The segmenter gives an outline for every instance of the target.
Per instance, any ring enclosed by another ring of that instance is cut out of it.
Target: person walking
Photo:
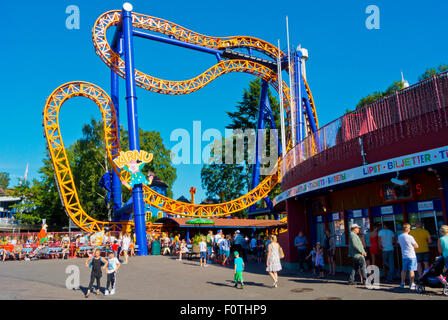
[[[423,274],[424,270],[429,269],[429,263],[430,257],[429,246],[432,242],[431,236],[429,232],[423,228],[423,223],[419,221],[415,224],[415,228],[408,233],[414,238],[418,245],[418,248],[415,249],[417,260],[417,267],[419,278]],[[421,267],[423,263],[423,268]]]
[[[107,282],[106,286],[105,295],[113,295],[115,294],[116,282],[117,277],[116,277],[120,264],[119,260],[115,257],[115,255],[114,251],[110,251],[107,266]],[[111,288],[110,292],[109,288]]]
[[[402,263],[401,282],[400,287],[403,288],[405,287],[405,281],[407,272],[409,272],[410,284],[410,289],[414,291],[416,287],[414,281],[415,275],[415,271],[417,271],[417,259],[415,249],[419,247],[413,236],[409,235],[410,231],[410,224],[406,223],[403,226],[403,230],[402,234],[398,238],[398,242],[401,248],[402,258]]]
[[[389,268],[386,277],[387,281],[393,281],[395,273],[394,262],[394,251],[395,237],[393,232],[389,228],[389,224],[385,223],[382,229],[379,231],[378,236],[380,248],[382,250],[383,266],[383,270],[385,275],[385,267]]]
[[[327,255],[327,259],[329,267],[329,270],[328,275],[333,276],[335,275],[336,271],[335,257],[336,245],[336,237],[334,234],[333,235],[329,229],[326,229],[325,234],[326,232],[325,243],[325,247]]]
[[[240,257],[238,251],[234,251],[234,258],[235,256],[234,265],[234,280],[235,284],[234,287],[237,288],[238,284],[239,282],[242,290],[244,288],[243,275],[244,268],[245,266],[243,258]]]
[[[278,271],[282,270],[282,268],[280,260],[280,255],[281,249],[279,244],[278,244],[276,235],[271,235],[270,238],[270,244],[268,245],[268,249],[266,262],[266,266],[267,266],[266,270],[274,281],[273,286],[273,287],[277,288],[278,286]]]
[[[306,257],[308,241],[306,237],[301,230],[298,234],[294,241],[294,245],[297,249],[298,257],[299,269],[300,267],[299,271],[302,272],[304,271],[305,257]]]
[[[87,293],[86,292],[85,298],[88,298],[93,288],[94,281],[96,280],[97,287],[96,294],[99,295],[100,293],[100,281],[102,276],[102,272],[101,271],[103,266],[104,271],[107,267],[108,261],[102,257],[101,258],[101,253],[100,249],[95,249],[94,254],[94,255],[86,260],[85,265],[87,267],[91,267],[91,275]]]
[[[128,264],[128,258],[130,243],[131,243],[131,239],[128,233],[124,233],[122,240],[122,250],[124,257],[124,263],[122,264]]]
[[[348,256],[353,258],[353,264],[348,283],[350,285],[354,284],[355,275],[358,269],[361,269],[361,275],[362,277],[361,282],[364,283],[367,277],[366,274],[366,263],[365,259],[366,255],[362,242],[358,235],[360,231],[360,226],[356,224],[351,225],[351,229],[349,241],[349,245]]]

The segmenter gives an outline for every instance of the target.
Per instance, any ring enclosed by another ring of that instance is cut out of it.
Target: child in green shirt
[[[239,257],[239,254],[236,250],[234,253],[235,260],[234,258],[234,265],[235,277],[234,275],[235,288],[237,288],[239,282],[241,285],[241,289],[245,288],[244,287],[243,278],[243,272],[245,264],[244,263],[243,258]]]

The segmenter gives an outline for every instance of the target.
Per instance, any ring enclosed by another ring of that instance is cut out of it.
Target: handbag
[[[283,250],[279,244],[279,255],[280,259],[283,259],[285,255],[284,254]]]

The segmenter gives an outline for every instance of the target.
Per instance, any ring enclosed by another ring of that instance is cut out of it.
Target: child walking
[[[109,254],[108,262],[107,267],[107,283],[105,293],[105,295],[113,295],[115,294],[117,270],[118,270],[120,266],[120,262],[119,261],[115,256],[115,255],[113,251],[112,250]],[[109,287],[111,287],[111,289],[109,292]]]
[[[234,269],[235,273],[234,280],[235,284],[234,287],[237,288],[239,282],[241,285],[241,289],[245,288],[244,287],[243,278],[243,272],[245,264],[244,263],[243,258],[239,257],[239,253],[240,252],[236,251],[234,253],[235,260],[234,258]]]
[[[88,266],[89,268],[89,262],[92,269],[91,272],[91,276],[89,285],[88,290],[85,296],[87,299],[93,289],[93,284],[96,279],[97,285],[97,289],[96,294],[99,295],[100,293],[100,281],[102,274],[101,269],[103,268],[105,270],[107,266],[108,262],[107,260],[100,256],[101,252],[100,249],[95,249],[94,254],[93,256],[87,259],[85,264],[87,268]]]
[[[207,244],[205,240],[205,237],[201,237],[201,242],[199,243],[200,253],[200,266],[203,267],[207,267],[206,259],[207,257]]]

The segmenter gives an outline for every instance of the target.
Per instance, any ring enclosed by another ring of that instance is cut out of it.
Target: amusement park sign
[[[386,160],[371,164],[350,169],[320,178],[298,185],[283,192],[274,199],[274,205],[287,199],[313,191],[329,187],[343,183],[357,180],[369,177],[374,176],[397,172],[401,170],[407,170],[439,163],[448,162],[448,146],[443,147],[409,155]]]

